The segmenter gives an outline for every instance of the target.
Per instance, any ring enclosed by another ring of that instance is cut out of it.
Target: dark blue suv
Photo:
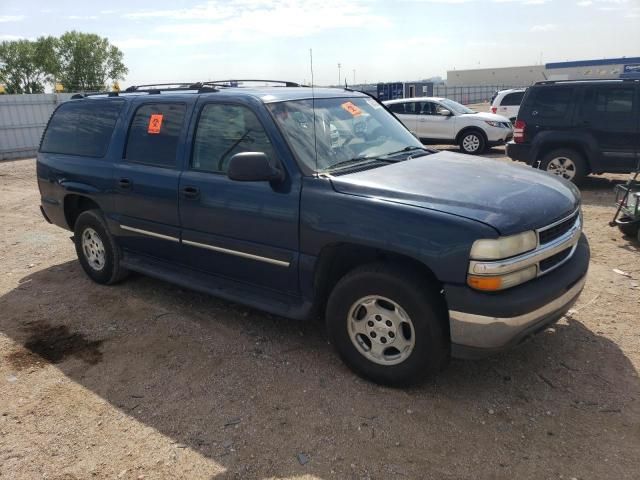
[[[385,107],[369,96],[346,89],[313,89],[286,83],[252,87],[250,82],[214,82],[172,88],[151,86],[132,88],[126,93],[87,96],[64,103],[52,115],[38,152],[37,171],[42,213],[48,221],[72,231],[79,260],[87,275],[100,284],[114,284],[132,270],[292,319],[326,318],[329,338],[345,362],[358,373],[379,383],[408,384],[442,368],[450,356],[473,357],[509,348],[563,316],[583,289],[589,260],[589,247],[583,234],[579,193],[573,185],[546,173],[490,160],[425,149]]]

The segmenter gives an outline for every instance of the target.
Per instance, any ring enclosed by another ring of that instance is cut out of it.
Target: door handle
[[[120,178],[118,181],[118,187],[122,189],[130,189],[132,185],[132,181],[126,178]]]
[[[199,197],[200,192],[199,188],[192,186],[184,186],[181,191],[183,196],[190,199],[195,199]]]

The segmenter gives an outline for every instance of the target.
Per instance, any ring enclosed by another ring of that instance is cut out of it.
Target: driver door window
[[[202,110],[195,134],[191,168],[195,170],[226,174],[231,156],[243,152],[264,152],[271,160],[275,159],[273,147],[267,136],[265,131],[255,114],[245,106],[224,104],[207,104]]]

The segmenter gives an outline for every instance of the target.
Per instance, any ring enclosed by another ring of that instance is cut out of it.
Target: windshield
[[[312,99],[273,103],[267,105],[298,160],[308,173],[326,172],[339,165],[352,164],[370,161],[374,158],[391,154],[406,150],[423,149],[422,144],[395,118],[373,99],[360,97],[354,98],[324,98],[315,100],[315,139],[313,132],[314,120]]]
[[[454,113],[459,115],[462,114],[472,114],[477,112],[463,105],[451,100],[447,99],[444,99],[439,102]]]

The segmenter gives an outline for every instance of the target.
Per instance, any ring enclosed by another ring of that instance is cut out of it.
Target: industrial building
[[[497,68],[490,68],[463,70],[451,70],[447,72],[447,87],[466,86],[488,86],[501,85],[514,87],[519,86],[528,86],[538,81],[551,80],[586,80],[620,78],[640,78],[640,57],[623,57],[609,59],[573,61],[550,63],[539,65]]]

